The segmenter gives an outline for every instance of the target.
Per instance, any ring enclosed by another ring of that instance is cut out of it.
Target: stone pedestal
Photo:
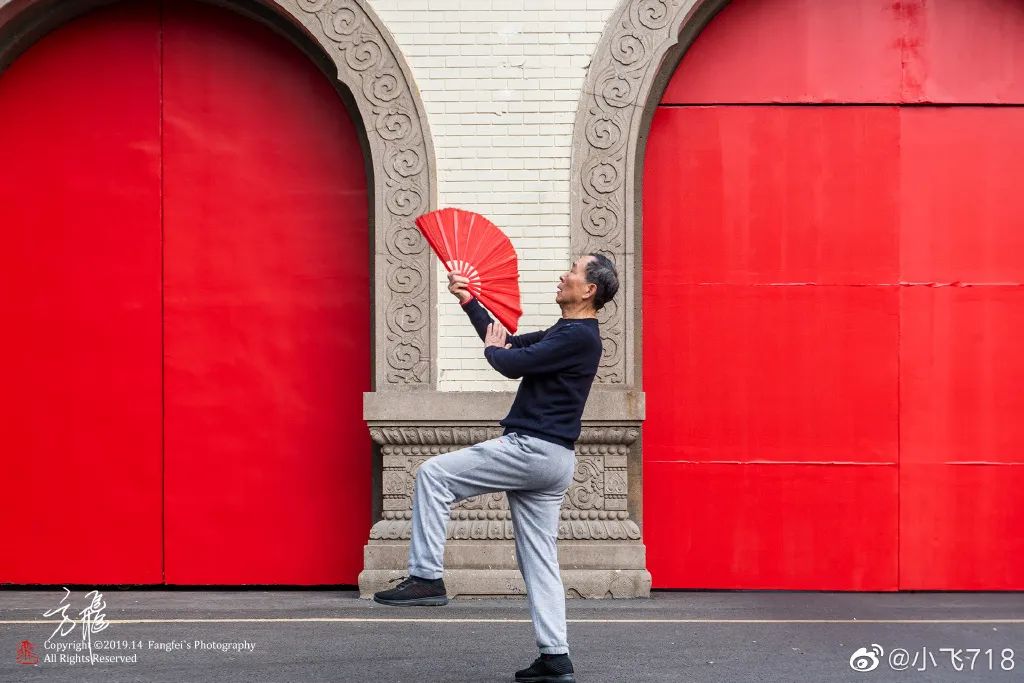
[[[559,561],[567,597],[649,597],[651,578],[645,566],[645,551],[639,527],[630,515],[630,503],[639,499],[639,490],[626,472],[638,467],[639,452],[631,448],[639,436],[639,425],[643,417],[643,396],[633,392],[598,392],[587,405],[582,433],[576,445],[577,468],[562,507],[558,543]],[[411,529],[411,502],[416,469],[428,458],[501,435],[497,420],[505,415],[515,395],[503,392],[404,392],[365,394],[364,414],[381,458],[381,519],[373,525],[364,553],[364,568],[359,577],[360,596],[366,598],[391,585],[389,581],[407,574],[408,545]],[[453,504],[445,549],[445,582],[449,595],[494,596],[524,595],[525,587],[515,561],[512,524],[505,493],[479,495]]]

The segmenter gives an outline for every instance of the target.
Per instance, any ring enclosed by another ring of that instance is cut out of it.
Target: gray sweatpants
[[[575,471],[575,455],[573,450],[536,437],[510,433],[466,448],[432,457],[421,464],[415,477],[412,529],[408,568],[410,574],[431,579],[442,578],[443,553],[450,508],[454,502],[479,494],[506,491],[513,523],[516,559],[526,585],[528,603],[540,653],[568,653],[565,613],[565,594],[559,571],[556,546],[561,504]]]

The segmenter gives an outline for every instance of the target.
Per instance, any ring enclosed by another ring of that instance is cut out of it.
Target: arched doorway
[[[1016,189],[1024,179],[1024,41],[1024,5],[1006,0],[853,1],[733,0],[715,16],[688,49],[662,96],[649,129],[643,179],[643,387],[648,399],[644,438],[644,533],[654,587],[864,590],[1021,588],[1023,508],[1017,503],[1024,459],[1022,364],[1016,341],[1024,330],[1024,200]]]
[[[44,36],[0,75],[0,207],[0,310],[11,331],[1,343],[8,398],[2,412],[3,465],[8,483],[0,526],[19,546],[0,567],[0,581],[14,583],[355,584],[371,519],[370,439],[362,419],[362,393],[372,387],[369,199],[360,133],[330,80],[296,47],[269,28],[229,11],[198,2],[124,2],[90,12]]]

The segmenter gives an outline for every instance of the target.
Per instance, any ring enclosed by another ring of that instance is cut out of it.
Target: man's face
[[[592,298],[596,285],[586,282],[585,271],[588,263],[593,260],[593,256],[585,255],[577,259],[566,273],[560,276],[559,283],[556,288],[556,303],[563,304],[579,303],[587,293],[589,288]]]

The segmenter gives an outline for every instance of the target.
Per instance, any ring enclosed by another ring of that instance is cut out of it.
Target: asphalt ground
[[[74,588],[66,595],[64,589],[0,590],[0,681],[215,681],[219,683],[269,681],[345,681],[430,682],[511,681],[514,670],[528,665],[537,655],[526,602],[521,599],[454,599],[445,607],[390,607],[363,600],[349,590],[193,590],[103,589],[87,598],[89,588]],[[849,593],[754,591],[701,591],[697,592],[654,592],[649,600],[568,600],[570,654],[580,683],[639,681],[689,681],[708,682],[785,681],[819,683],[840,681],[1024,681],[1024,593]],[[125,658],[121,661],[72,663],[68,656],[87,657],[91,654]]]

